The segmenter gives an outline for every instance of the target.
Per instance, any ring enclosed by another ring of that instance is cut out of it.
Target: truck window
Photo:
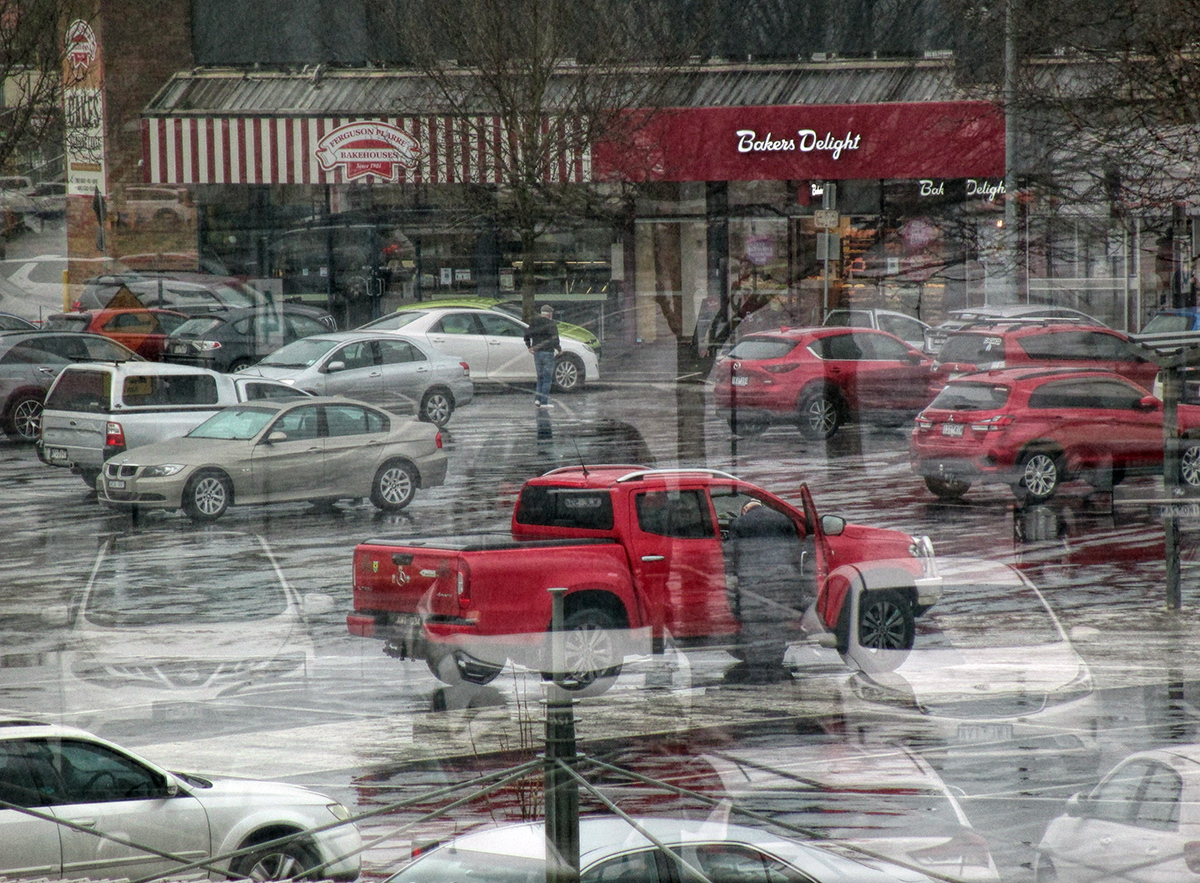
[[[644,532],[657,535],[680,538],[716,538],[706,495],[702,490],[648,491],[637,495],[635,502],[639,528]]]
[[[111,384],[111,375],[101,371],[66,371],[61,374],[45,404],[46,409],[53,410],[57,409],[79,411],[107,411]]]
[[[602,490],[576,489],[547,486],[531,485],[523,489],[515,516],[518,523],[527,525],[561,527],[591,530],[611,530],[613,526],[613,511],[610,493]]]

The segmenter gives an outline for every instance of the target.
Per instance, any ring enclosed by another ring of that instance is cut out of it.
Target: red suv
[[[907,419],[929,402],[927,391],[932,359],[888,332],[857,328],[822,327],[788,329],[746,335],[714,369],[714,398],[718,409],[725,412],[733,430],[741,434],[755,434],[774,422],[795,422],[809,438],[830,438],[844,422],[864,416]]]
[[[1062,481],[1078,478],[1105,489],[1134,472],[1161,472],[1163,460],[1163,403],[1132,382],[1106,370],[1026,368],[981,372],[950,381],[916,420],[910,447],[911,464],[932,493],[945,500],[961,497],[975,481],[1010,483],[1019,498],[1037,502],[1053,496]],[[1178,420],[1183,443],[1181,477],[1185,485],[1200,490],[1200,406],[1179,405]]]
[[[1075,367],[1112,371],[1150,391],[1157,375],[1158,365],[1147,350],[1121,332],[1101,326],[1048,320],[1044,322],[999,323],[969,327],[950,335],[937,353],[930,389],[930,399],[950,379],[967,373],[1027,365]]]
[[[166,339],[172,332],[189,319],[188,315],[174,311],[152,308],[115,308],[54,314],[47,317],[42,324],[45,330],[87,331],[103,335],[117,341],[147,359],[157,361],[162,359]]]

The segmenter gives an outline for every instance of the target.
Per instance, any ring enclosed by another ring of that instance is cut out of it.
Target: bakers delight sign
[[[676,108],[648,114],[637,138],[645,153],[603,144],[595,148],[593,165],[598,177],[612,176],[648,180],[699,181],[978,178],[1004,175],[1004,118],[1000,107],[985,101],[796,106]]]
[[[315,152],[322,169],[328,173],[340,167],[347,182],[368,176],[373,176],[386,181],[398,181],[400,169],[413,169],[420,157],[420,146],[414,138],[398,128],[382,122],[358,122],[338,127],[319,140]]]

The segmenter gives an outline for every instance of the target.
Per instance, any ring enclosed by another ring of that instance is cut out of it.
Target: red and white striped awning
[[[365,118],[361,117],[227,117],[159,116],[143,118],[143,145],[147,183],[174,184],[337,184],[353,182],[452,183],[501,183],[501,164],[494,161],[501,151],[503,131],[498,118],[418,117]],[[584,149],[547,165],[546,180],[562,183],[591,181],[591,152]]]

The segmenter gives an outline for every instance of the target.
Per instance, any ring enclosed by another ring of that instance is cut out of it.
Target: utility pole
[[[548,686],[546,705],[544,785],[546,850],[546,883],[578,883],[580,856],[579,831],[579,798],[578,785],[562,764],[573,764],[576,757],[575,730],[572,699],[560,685],[565,673],[563,646],[563,611],[566,588],[549,588],[552,597],[551,650],[552,681]]]
[[[1019,299],[1018,269],[1020,265],[1019,256],[1016,166],[1016,113],[1014,107],[1016,96],[1016,70],[1017,66],[1016,33],[1014,18],[1014,0],[1005,0],[1005,11],[1003,94],[1004,106],[1005,144],[1004,211],[1002,237],[1003,248],[1002,252],[1007,271],[1003,297],[1005,302],[1014,303]]]

